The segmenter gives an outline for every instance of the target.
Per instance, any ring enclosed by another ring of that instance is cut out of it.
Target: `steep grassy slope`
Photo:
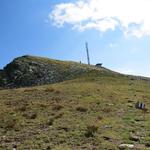
[[[29,88],[25,88],[6,90],[0,90],[0,149],[4,150],[11,149],[13,144],[17,145],[19,150],[50,150],[48,149],[57,150],[119,150],[118,146],[122,143],[131,143],[135,145],[135,149],[146,150],[150,149],[150,115],[149,111],[150,103],[150,82],[145,80],[139,80],[131,79],[122,75],[111,73],[105,70],[101,71],[94,70],[81,76],[76,79],[67,81],[60,83]],[[141,101],[145,103],[148,110],[147,112],[134,108],[136,101]]]

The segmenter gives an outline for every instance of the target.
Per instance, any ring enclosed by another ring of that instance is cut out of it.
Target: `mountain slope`
[[[16,59],[5,67],[3,70],[0,70],[0,84],[2,88],[11,87],[11,89],[0,90],[0,149],[12,149],[13,145],[17,145],[17,149],[50,150],[48,149],[57,150],[119,150],[119,144],[132,144],[135,150],[150,150],[150,109],[150,82],[149,78],[123,75],[104,68],[98,68],[73,62],[68,62],[53,60],[45,58],[29,56],[23,56]],[[143,102],[146,106],[145,110],[136,109],[135,105],[138,101]],[[13,89],[12,87],[16,87],[33,86],[33,87]],[[48,84],[41,86],[34,86],[37,85],[41,85],[43,84]]]
[[[17,145],[18,149],[49,150],[49,149],[56,150],[119,150],[119,144],[133,144],[135,150],[150,150],[150,113],[149,109],[150,103],[150,82],[145,80],[139,80],[107,71],[93,70],[82,75],[75,79],[59,83],[48,85],[26,88],[6,90],[1,90],[0,95],[0,149],[12,149],[13,144]],[[135,105],[137,101],[141,101],[146,104],[147,111],[136,109]]]

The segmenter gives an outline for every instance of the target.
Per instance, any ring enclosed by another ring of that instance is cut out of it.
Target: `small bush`
[[[22,115],[27,119],[35,119],[37,116],[38,115],[34,112],[27,112]]]
[[[47,125],[52,126],[54,122],[54,118],[49,118],[49,121],[48,119]]]
[[[5,113],[3,113],[2,115],[1,113],[0,120],[0,128],[9,129],[10,130],[14,128],[17,122],[16,118],[14,118],[16,117],[11,114]]]
[[[62,109],[64,107],[62,105],[58,104],[57,104],[53,106],[52,109],[54,111],[58,111]]]
[[[55,94],[60,94],[61,93],[58,89],[57,91],[56,89]]]
[[[47,146],[46,150],[52,150],[51,146]]]
[[[86,107],[82,106],[78,106],[77,108],[76,106],[76,110],[80,112],[86,112],[88,109]]]
[[[112,111],[112,108],[110,107],[106,107],[102,109],[103,112],[108,113]]]
[[[86,131],[85,136],[88,137],[93,137],[95,132],[97,132],[98,128],[98,126],[96,125],[88,125]]]
[[[61,118],[64,114],[65,113],[58,113],[60,114],[56,114],[54,118],[57,119]]]
[[[66,132],[70,131],[69,130],[69,128],[65,126],[60,126],[62,127],[58,127],[58,130],[64,130]]]
[[[23,112],[27,110],[27,106],[28,106],[27,102],[23,101],[18,101],[18,105],[16,105],[15,110],[17,110]]]
[[[43,109],[47,108],[48,106],[48,105],[44,103],[40,103],[42,104],[39,104],[39,107]]]
[[[22,111],[26,111],[26,107],[27,109],[26,105],[22,105],[17,108],[18,110],[24,112]]]
[[[102,120],[103,118],[104,117],[99,115],[97,118],[98,120]]]
[[[98,102],[95,103],[98,105],[100,105],[101,104],[99,100]]]
[[[28,88],[23,91],[25,92],[31,92],[38,91],[38,89],[32,88]]]
[[[50,87],[49,87],[45,89],[45,92],[54,92],[55,91],[54,88]]]
[[[52,97],[52,101],[59,102],[63,99],[60,97]]]

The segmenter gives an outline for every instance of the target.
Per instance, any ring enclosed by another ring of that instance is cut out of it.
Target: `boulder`
[[[124,150],[128,148],[129,149],[133,149],[134,147],[134,145],[132,144],[120,144],[119,147],[120,150]]]

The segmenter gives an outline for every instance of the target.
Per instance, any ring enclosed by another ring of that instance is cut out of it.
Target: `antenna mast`
[[[90,65],[90,59],[89,54],[88,43],[86,42],[85,44],[86,46],[87,58],[88,65]]]

